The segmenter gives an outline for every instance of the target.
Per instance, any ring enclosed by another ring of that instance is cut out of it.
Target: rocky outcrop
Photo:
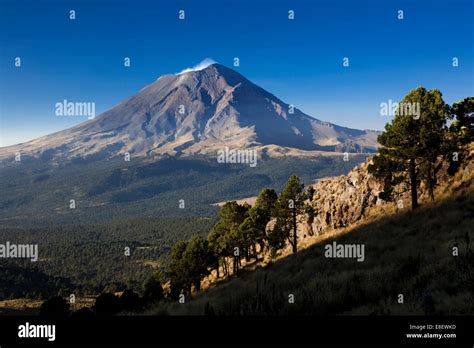
[[[318,235],[329,229],[335,229],[348,226],[362,219],[374,207],[378,205],[382,206],[388,204],[403,209],[409,206],[409,193],[404,187],[395,188],[399,192],[407,191],[398,197],[396,202],[386,202],[380,199],[379,195],[383,188],[383,183],[368,172],[368,166],[371,162],[370,157],[366,162],[356,167],[346,175],[321,180],[314,185],[315,191],[312,202],[315,213],[313,217],[303,217],[306,223],[300,224],[298,233],[302,239],[307,236]],[[474,143],[471,143],[467,150],[459,156],[461,162],[458,169],[453,173],[447,161],[440,159],[437,165],[437,182],[438,186],[437,195],[444,194],[463,188],[472,188],[474,172]],[[423,201],[428,199],[427,189],[420,184],[419,199]]]
[[[323,231],[329,228],[339,228],[347,226],[361,219],[368,207],[382,203],[378,196],[382,189],[381,183],[368,173],[367,169],[369,162],[367,162],[362,165],[355,168],[346,175],[341,176],[330,179],[323,179],[314,185],[315,191],[313,198],[313,206],[315,210],[315,215],[309,222],[311,226],[307,233],[319,234]]]

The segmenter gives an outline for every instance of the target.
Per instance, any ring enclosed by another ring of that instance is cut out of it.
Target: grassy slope
[[[160,304],[147,314],[204,314],[257,315],[311,314],[316,315],[353,314],[465,314],[474,313],[474,272],[473,241],[469,246],[466,236],[473,240],[472,227],[474,223],[474,195],[472,191],[450,199],[421,207],[418,211],[400,213],[386,217],[380,216],[368,223],[355,226],[349,233],[327,240],[254,271],[247,271],[238,278],[234,278],[198,295],[187,304]],[[358,262],[354,259],[329,259],[324,257],[324,245],[335,240],[339,243],[365,243],[365,262]],[[456,259],[452,254],[453,245],[459,245],[459,255]],[[295,294],[295,304],[288,304],[288,294]],[[404,294],[404,304],[397,304],[397,294]]]

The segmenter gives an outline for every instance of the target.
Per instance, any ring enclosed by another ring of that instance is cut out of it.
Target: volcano
[[[0,152],[0,157],[9,157],[18,152],[37,157],[41,156],[70,158],[96,155],[121,156],[125,153],[142,157],[160,155],[184,156],[195,154],[210,155],[225,147],[238,149],[257,148],[297,149],[302,151],[367,153],[374,152],[377,147],[377,131],[352,129],[325,122],[309,116],[256,85],[237,72],[220,64],[212,64],[200,70],[190,70],[177,74],[164,75],[134,95],[93,119],[68,129],[24,143],[2,148]]]

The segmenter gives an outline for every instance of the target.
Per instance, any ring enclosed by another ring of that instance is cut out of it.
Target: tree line
[[[170,294],[173,299],[182,294],[189,294],[193,288],[199,291],[202,278],[208,275],[215,269],[218,279],[222,270],[222,276],[237,275],[244,259],[248,262],[252,260],[256,260],[267,251],[274,254],[288,243],[292,246],[293,252],[297,252],[297,225],[302,214],[312,214],[312,208],[309,202],[313,198],[314,190],[311,186],[307,187],[294,174],[288,181],[282,192],[278,195],[273,189],[265,188],[259,194],[253,207],[246,203],[241,205],[234,201],[225,203],[220,209],[218,221],[210,230],[207,238],[196,236],[187,241],[181,241],[175,244],[171,251],[168,278],[170,282]],[[275,219],[275,226],[268,232],[265,228],[271,219]]]

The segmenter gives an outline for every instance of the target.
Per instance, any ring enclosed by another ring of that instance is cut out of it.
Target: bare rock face
[[[397,197],[395,202],[388,202],[379,198],[379,194],[383,191],[383,183],[368,172],[368,167],[373,160],[369,157],[366,162],[356,167],[347,174],[336,177],[322,179],[313,186],[315,190],[311,203],[315,212],[312,216],[298,216],[299,223],[297,229],[298,241],[308,237],[322,235],[328,230],[346,227],[364,219],[370,210],[376,206],[383,207],[387,205],[395,206],[400,209],[409,208],[410,200],[410,193],[404,183],[394,188],[395,192],[405,192]],[[463,190],[470,193],[474,193],[474,142],[459,154],[459,166],[454,170],[448,160],[440,157],[436,165],[437,171],[436,176],[437,188],[435,192],[435,197],[448,196],[455,192]],[[420,202],[430,200],[426,186],[422,182],[419,187],[418,196]],[[266,227],[267,235],[273,230],[276,220],[272,219]]]
[[[311,224],[312,234],[320,234],[325,230],[329,228],[339,228],[347,226],[359,220],[364,214],[367,208],[382,203],[378,196],[383,188],[381,183],[367,172],[369,161],[358,167],[355,168],[346,175],[320,181],[314,186],[315,192],[313,199],[313,206],[315,209],[315,215]]]
[[[383,188],[383,183],[368,172],[368,166],[371,162],[370,157],[366,162],[355,168],[346,175],[322,180],[314,185],[315,191],[312,202],[315,212],[314,218],[304,217],[306,222],[299,227],[299,237],[303,238],[308,235],[321,235],[325,230],[345,227],[362,219],[369,209],[377,205],[382,206],[388,204],[394,205],[401,201],[408,206],[410,192],[404,187],[395,188],[396,192],[408,191],[396,199],[397,203],[383,201],[378,197]],[[436,195],[453,192],[462,188],[472,190],[474,173],[474,143],[471,143],[467,150],[460,154],[460,164],[458,169],[453,173],[448,162],[440,158],[437,164],[438,170],[436,179],[438,187]],[[429,199],[426,187],[421,183],[418,194],[420,202]]]
[[[346,175],[331,178],[323,179],[314,185],[315,191],[312,202],[315,212],[314,216],[300,216],[297,230],[298,240],[311,236],[323,234],[325,230],[339,228],[347,226],[361,219],[368,208],[384,202],[377,197],[383,188],[382,184],[368,172],[367,168],[370,163],[370,158],[367,162],[355,168]],[[267,226],[267,233],[272,230],[276,220],[272,220]]]

